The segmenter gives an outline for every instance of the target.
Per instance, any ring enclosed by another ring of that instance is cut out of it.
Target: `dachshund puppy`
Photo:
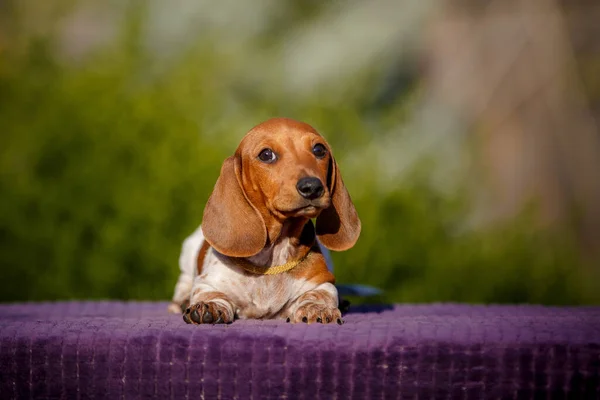
[[[352,247],[360,236],[361,224],[328,143],[317,131],[307,124],[284,118],[275,118],[256,126],[245,135],[235,153],[224,161],[219,177],[205,207],[201,226],[184,243],[180,259],[181,274],[169,309],[175,313],[185,309],[183,317],[187,323],[200,324],[229,323],[236,319],[284,319],[289,322],[322,323],[342,323],[334,277],[328,268],[322,246],[333,251],[343,251]]]

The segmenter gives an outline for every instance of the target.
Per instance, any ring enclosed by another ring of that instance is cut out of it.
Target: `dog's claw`
[[[205,311],[203,314],[202,321],[204,323],[212,323],[213,321],[213,315],[209,312]],[[207,309],[207,308],[208,307],[204,308]]]
[[[216,321],[214,322],[215,324],[222,323],[223,323],[222,314],[222,313],[219,309],[218,313],[218,317]]]
[[[201,319],[200,320],[200,316],[197,310],[195,308],[190,314],[190,316],[191,320],[197,323],[200,323]]]

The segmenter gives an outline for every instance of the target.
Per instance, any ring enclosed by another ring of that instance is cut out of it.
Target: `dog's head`
[[[255,127],[245,135],[234,155],[225,160],[219,177],[204,210],[202,228],[207,241],[220,253],[236,257],[248,257],[256,254],[264,248],[268,240],[268,226],[281,223],[290,218],[316,219],[316,231],[321,243],[331,250],[341,251],[353,247],[360,233],[361,224],[354,206],[344,184],[338,167],[327,142],[317,131],[307,124],[284,118],[275,118],[267,121]]]

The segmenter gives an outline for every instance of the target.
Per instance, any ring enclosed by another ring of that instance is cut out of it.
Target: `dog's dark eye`
[[[327,153],[327,150],[324,145],[323,145],[319,143],[314,146],[312,151],[315,156],[320,159],[324,157]]]
[[[273,163],[277,159],[276,155],[271,149],[267,148],[265,148],[259,153],[258,157],[262,162],[269,163]]]

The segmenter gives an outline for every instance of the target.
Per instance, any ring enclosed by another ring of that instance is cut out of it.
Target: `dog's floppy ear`
[[[321,243],[330,250],[339,251],[344,251],[354,246],[360,234],[361,228],[361,223],[355,208],[348,192],[344,184],[338,167],[333,155],[331,155],[328,176],[328,185],[331,195],[331,206],[323,210],[317,218],[316,223],[316,232]]]
[[[261,216],[254,206],[248,199],[243,188],[241,180],[241,161],[238,156],[233,156],[226,159],[223,163],[219,177],[205,207],[202,222],[202,230],[208,243],[219,252],[228,256],[237,257],[247,257],[257,254],[265,245],[267,238],[266,226]]]

